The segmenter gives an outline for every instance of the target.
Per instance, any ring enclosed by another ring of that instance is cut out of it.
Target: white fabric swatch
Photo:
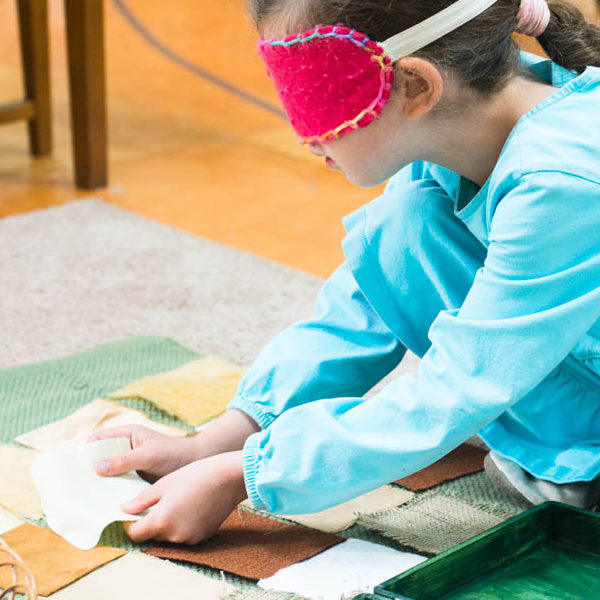
[[[36,459],[31,468],[31,474],[39,494],[47,523],[55,532],[80,549],[91,549],[97,544],[104,528],[114,521],[138,521],[143,515],[129,515],[120,509],[121,504],[132,499],[150,485],[133,472],[113,477],[102,477],[96,474],[94,466],[99,459],[124,453],[130,449],[130,441],[126,438],[114,438],[103,440],[77,447],[56,448],[45,453]]]
[[[130,553],[103,566],[50,596],[51,600],[163,600],[171,597],[180,600],[219,600],[222,595],[233,592],[235,588],[225,582],[210,578],[186,567],[177,565],[171,562],[139,553]]]
[[[26,446],[40,450],[49,450],[55,447],[84,444],[89,437],[95,432],[103,429],[128,425],[142,425],[160,433],[167,435],[182,437],[187,435],[187,431],[177,428],[168,426],[152,421],[141,412],[104,399],[96,399],[72,413],[65,418],[48,424],[25,433],[15,438],[17,442]]]
[[[425,557],[415,554],[403,552],[384,546],[356,539],[347,540],[309,559],[280,570],[273,576],[258,581],[258,586],[266,590],[274,590],[294,593],[312,600],[339,600],[343,597],[352,599],[357,593],[372,592],[375,586],[396,575],[424,561]]]
[[[1,535],[14,528],[20,525],[24,522],[12,513],[0,507],[0,535]]]

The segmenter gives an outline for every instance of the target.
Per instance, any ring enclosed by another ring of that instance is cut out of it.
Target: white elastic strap
[[[409,55],[437,40],[478,16],[498,0],[458,0],[448,7],[416,25],[389,38],[380,44],[393,61]]]

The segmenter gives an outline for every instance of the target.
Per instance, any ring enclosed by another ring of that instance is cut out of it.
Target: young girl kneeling
[[[550,498],[590,507],[600,498],[600,136],[600,68],[600,32],[566,1],[519,0],[250,0],[250,9],[263,39],[258,46],[290,120],[302,141],[357,186],[371,186],[390,179],[383,195],[346,218],[345,263],[324,283],[314,318],[289,328],[267,345],[246,374],[226,414],[193,439],[172,440],[133,426],[98,435],[129,435],[133,451],[97,465],[104,476],[137,468],[160,479],[125,508],[132,514],[157,505],[128,531],[137,542],[153,537],[192,544],[211,535],[238,502],[247,495],[255,507],[282,514],[315,512],[427,467],[476,433],[493,451],[487,465],[496,478],[534,503]],[[418,373],[399,376],[370,399],[362,396],[400,362],[407,348],[422,358]],[[514,30],[537,37],[552,61],[520,53],[512,37]]]

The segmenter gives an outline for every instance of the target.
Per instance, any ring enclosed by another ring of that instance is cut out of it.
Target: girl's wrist
[[[223,462],[223,469],[222,471],[224,480],[228,489],[232,495],[233,500],[236,505],[247,498],[247,494],[244,481],[243,460],[243,455],[242,451],[233,451],[221,455]]]
[[[244,413],[236,409],[231,409],[219,417],[205,429],[189,438],[191,442],[192,451],[196,460],[219,454],[237,451],[242,449],[247,438],[260,429],[256,423]]]

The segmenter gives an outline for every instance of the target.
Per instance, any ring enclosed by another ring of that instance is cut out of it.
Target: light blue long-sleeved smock
[[[528,69],[560,89],[521,118],[507,140],[491,176],[481,189],[458,175],[431,163],[413,163],[392,178],[383,195],[345,219],[347,235],[343,245],[347,260],[322,287],[314,318],[287,329],[266,346],[243,379],[230,407],[242,410],[256,420],[263,430],[249,437],[243,451],[246,488],[253,506],[286,514],[321,510],[425,467],[477,432],[498,453],[513,460],[533,475],[559,483],[596,478],[600,473],[600,69],[589,68],[578,77],[552,63],[526,58]],[[399,363],[407,347],[422,358],[418,373],[399,376],[370,399],[362,395]]]

